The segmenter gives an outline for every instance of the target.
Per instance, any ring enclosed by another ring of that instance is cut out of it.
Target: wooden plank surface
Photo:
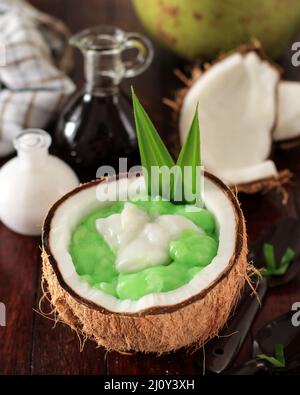
[[[80,343],[75,333],[65,326],[59,323],[53,328],[54,322],[35,313],[41,297],[40,276],[39,239],[19,236],[8,230],[4,225],[0,223],[0,301],[7,305],[7,328],[0,327],[0,374],[188,374],[202,374],[197,361],[202,357],[200,352],[190,353],[184,350],[159,357],[151,355],[122,355],[115,353],[107,353],[103,350],[95,347],[94,343],[87,341],[81,353]],[[182,68],[184,62],[155,44],[155,59],[149,70],[145,74],[124,83],[125,90],[132,83],[168,145],[175,153],[179,148],[176,128],[171,120],[171,111],[160,102],[163,97],[169,97],[180,84],[173,74],[173,69],[177,67]],[[134,14],[130,0],[31,0],[35,6],[60,18],[75,32],[92,25],[104,23],[115,24],[129,31],[145,32]],[[300,216],[300,147],[290,151],[276,151],[275,158],[279,168],[289,167],[294,173],[294,180],[289,189],[290,198],[287,206],[282,206],[280,196],[274,191],[266,195],[239,196],[246,219],[250,242],[256,239],[262,232],[279,219],[288,216]],[[300,277],[289,285],[269,292],[253,327],[254,332],[266,321],[288,310],[294,301],[300,301]],[[82,83],[82,63],[80,55],[77,51],[73,76],[78,84]],[[250,357],[251,340],[249,336],[236,361],[236,365]],[[295,69],[287,70],[287,76],[300,79]],[[49,305],[43,302],[43,309],[49,309]]]
[[[0,301],[6,305],[6,327],[0,327],[0,373],[5,374],[26,374],[30,373],[34,314],[33,308],[36,298],[37,280],[40,263],[40,256],[39,243],[38,239],[20,236],[9,230],[2,224],[0,226]]]

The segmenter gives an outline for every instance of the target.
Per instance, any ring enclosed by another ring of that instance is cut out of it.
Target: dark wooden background
[[[0,327],[0,374],[203,374],[197,364],[200,354],[183,351],[159,357],[138,354],[129,356],[97,349],[94,343],[88,341],[81,353],[77,335],[60,323],[53,329],[53,322],[42,317],[35,312],[41,296],[40,281],[41,264],[40,253],[40,239],[20,236],[12,232],[0,223],[0,302],[5,303],[7,310],[7,327]],[[146,73],[131,81],[169,146],[176,150],[178,146],[176,127],[171,121],[171,111],[160,102],[163,97],[170,97],[175,88],[181,86],[172,73],[175,67],[183,68],[184,64],[181,60],[155,45],[155,61]],[[31,2],[42,10],[61,18],[74,33],[86,27],[102,23],[118,25],[128,31],[144,31],[136,17],[129,0],[32,0]],[[287,206],[282,206],[280,196],[274,191],[264,195],[240,196],[241,203],[246,218],[250,242],[254,240],[270,225],[283,217],[300,215],[300,147],[289,151],[281,151],[275,148],[275,160],[279,168],[289,168],[294,174],[293,184],[289,186],[290,197]],[[290,309],[293,302],[300,301],[300,276],[287,286],[275,289],[269,292],[253,327],[253,333],[266,321]],[[288,50],[281,62],[286,68],[286,77],[292,79],[300,79],[300,68],[293,68],[290,64],[290,54]],[[250,357],[250,335],[236,361],[236,365]],[[82,81],[81,60],[77,52],[73,76],[78,83]]]

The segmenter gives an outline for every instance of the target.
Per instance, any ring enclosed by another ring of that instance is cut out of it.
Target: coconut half
[[[204,201],[206,208],[214,214],[219,234],[219,245],[217,254],[210,264],[201,271],[188,283],[173,291],[149,294],[137,300],[121,300],[93,288],[82,281],[76,271],[68,250],[71,234],[84,215],[97,208],[109,205],[110,201],[104,201],[104,195],[113,201],[114,194],[112,186],[116,186],[122,195],[127,191],[143,190],[145,185],[144,178],[140,176],[129,177],[125,175],[115,178],[103,179],[85,184],[60,199],[50,210],[44,224],[43,235],[43,279],[47,284],[50,299],[60,319],[77,331],[109,350],[150,352],[161,353],[192,345],[203,345],[205,341],[216,335],[224,325],[239,297],[247,276],[247,244],[244,218],[235,195],[220,180],[206,172],[204,183]]]
[[[300,98],[300,83],[293,81],[281,81],[279,85],[278,92],[278,119],[276,127],[274,133],[274,140],[277,142],[291,142],[298,140],[299,144],[300,130],[300,108],[299,104]]]
[[[277,175],[276,168],[272,161],[267,160],[271,153],[272,139],[272,130],[275,124],[276,110],[276,89],[280,76],[279,71],[267,61],[263,59],[254,51],[244,53],[234,53],[213,65],[196,80],[186,95],[182,105],[179,122],[181,141],[185,139],[196,103],[199,102],[199,119],[201,123],[201,134],[203,150],[202,157],[203,163],[208,170],[213,172],[227,183],[231,185],[254,181]]]
[[[262,54],[260,46],[257,42],[254,46],[244,47],[237,51],[221,57],[212,64],[206,64],[203,71],[195,66],[190,80],[181,73],[177,72],[178,77],[185,83],[186,88],[178,90],[175,103],[168,99],[164,101],[174,108],[179,117],[179,129],[181,141],[184,142],[197,103],[199,103],[199,120],[201,129],[202,161],[207,170],[215,174],[223,180],[227,185],[236,187],[240,191],[251,193],[276,187],[280,189],[282,185],[290,179],[291,173],[286,170],[278,172],[274,163],[271,159],[272,146],[274,141],[290,140],[300,136],[300,113],[297,103],[300,92],[300,83],[280,81],[281,70],[272,63]]]

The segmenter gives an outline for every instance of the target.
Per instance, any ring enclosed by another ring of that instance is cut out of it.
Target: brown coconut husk
[[[82,298],[67,286],[59,271],[57,263],[52,255],[49,245],[49,238],[51,230],[51,219],[57,207],[67,198],[82,188],[87,188],[105,180],[85,184],[64,197],[51,208],[44,225],[42,258],[43,262],[42,279],[47,297],[51,302],[59,319],[85,338],[91,339],[108,350],[114,350],[122,353],[136,351],[147,353],[151,352],[160,354],[191,346],[200,347],[207,341],[218,334],[227,321],[239,299],[246,280],[251,284],[250,276],[254,271],[252,266],[247,263],[247,238],[244,218],[236,197],[224,184],[213,176],[206,174],[225,191],[234,208],[237,228],[235,251],[226,268],[212,284],[195,296],[176,305],[164,306],[155,306],[136,313],[113,313],[104,308]]]
[[[300,144],[300,137],[296,137],[291,139],[282,140],[278,142],[277,143],[277,144],[281,149],[286,150],[290,150],[295,148],[299,146]]]
[[[280,194],[282,198],[281,200],[283,205],[287,204],[289,196],[286,188],[285,187],[288,183],[289,185],[293,176],[292,171],[286,169],[278,172],[278,177],[271,177],[262,179],[254,182],[241,184],[237,185],[238,192],[252,194],[259,192],[266,193],[274,189]]]
[[[177,124],[184,99],[189,90],[197,79],[203,75],[207,70],[217,63],[229,56],[235,53],[246,54],[250,52],[255,51],[261,59],[266,60],[282,75],[283,70],[279,66],[270,60],[264,52],[260,43],[258,40],[253,40],[251,44],[243,45],[237,49],[232,51],[221,53],[219,57],[210,63],[207,62],[202,65],[196,64],[189,70],[188,75],[178,69],[174,70],[174,73],[179,80],[184,84],[184,87],[179,89],[175,92],[174,99],[166,98],[163,99],[164,104],[171,108],[173,112],[174,120]],[[241,184],[230,186],[238,190],[238,192],[250,194],[261,192],[266,193],[273,189],[277,190],[282,195],[282,204],[286,204],[288,200],[288,193],[285,187],[286,184],[289,183],[293,175],[287,168],[277,173],[277,177],[270,177],[248,183]],[[286,148],[290,148],[300,143],[300,139],[295,140],[295,142],[290,142],[292,145],[287,142],[279,144]],[[270,132],[273,134],[277,123],[277,116]],[[271,157],[271,152],[269,154]]]

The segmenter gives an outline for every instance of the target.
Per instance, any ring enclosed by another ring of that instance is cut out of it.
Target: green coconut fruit
[[[243,43],[247,43],[254,38],[258,39],[269,56],[275,58],[279,56],[289,41],[300,27],[300,0],[232,0],[228,1],[208,0],[132,0],[138,15],[151,35],[164,45],[185,58],[192,60],[198,57],[205,58],[210,58],[222,51],[232,49]]]

